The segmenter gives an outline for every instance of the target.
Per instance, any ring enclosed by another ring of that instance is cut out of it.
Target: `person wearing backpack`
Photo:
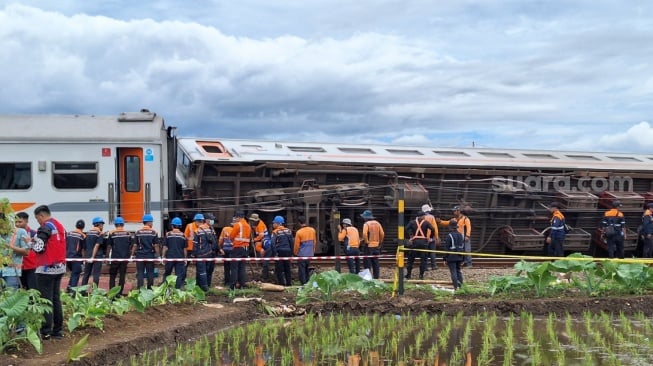
[[[608,258],[615,258],[615,254],[619,258],[624,258],[624,242],[626,238],[625,226],[626,224],[624,214],[619,209],[622,205],[620,201],[616,200],[612,202],[612,209],[605,212],[601,223],[603,234],[608,246]]]
[[[339,233],[338,234],[338,240],[344,244],[345,252],[348,257],[359,256],[360,254],[360,236],[357,228],[352,225],[351,219],[347,218],[342,220],[342,224],[338,226]],[[356,258],[347,258],[347,263],[350,274],[358,274],[360,271],[360,263],[359,258],[355,257]]]
[[[445,250],[449,252],[455,252],[444,255],[444,260],[449,268],[452,282],[455,291],[457,290],[463,285],[462,264],[464,260],[465,246],[464,240],[462,235],[458,230],[457,220],[453,219],[449,221],[449,227],[450,233],[445,238]]]

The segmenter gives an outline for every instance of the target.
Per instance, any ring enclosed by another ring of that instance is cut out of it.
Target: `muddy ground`
[[[90,354],[77,364],[88,365],[109,365],[144,351],[190,341],[208,333],[257,319],[269,317],[257,301],[233,303],[228,297],[211,295],[206,304],[169,305],[148,309],[143,313],[131,312],[121,317],[111,316],[105,320],[104,331],[93,329],[78,330],[60,340],[43,341],[43,354],[39,355],[27,348],[17,354],[0,356],[0,365],[52,365],[67,364],[67,353],[71,346],[85,335],[89,334],[89,343],[84,350]],[[421,312],[454,314],[461,311],[467,314],[488,311],[504,315],[526,311],[539,315],[545,315],[552,312],[562,316],[567,313],[580,314],[586,311],[598,312],[603,311],[630,314],[643,313],[653,317],[652,296],[611,297],[605,298],[588,298],[575,294],[548,299],[503,300],[480,298],[476,296],[457,295],[437,300],[430,292],[410,290],[401,296],[370,300],[353,297],[345,301],[313,303],[304,306],[299,310],[317,314],[340,312],[355,314],[377,313],[382,314],[396,314]],[[264,292],[261,296],[267,305],[294,304],[295,296],[289,292]],[[487,270],[474,268],[464,270],[469,282],[484,282],[490,274],[512,273],[512,270]],[[446,281],[448,273],[441,269],[427,273],[426,279]],[[390,278],[390,270],[381,277]],[[222,278],[216,277],[216,283],[220,282]]]

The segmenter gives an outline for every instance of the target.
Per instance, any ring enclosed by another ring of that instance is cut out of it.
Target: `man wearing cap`
[[[651,258],[653,255],[653,203],[648,203],[642,216],[642,223],[640,231],[640,234],[642,242],[642,258]]]
[[[145,259],[148,261],[136,261],[137,288],[140,289],[144,283],[144,278],[147,273],[147,288],[150,290],[154,282],[154,259],[160,256],[159,239],[157,231],[151,227],[154,220],[153,215],[149,214],[145,214],[142,219],[143,227],[135,232],[135,237],[134,244],[131,251],[131,258],[135,257],[138,259]]]
[[[266,254],[266,250],[264,247],[264,241],[269,238],[268,230],[264,222],[262,221],[257,213],[252,213],[249,218],[250,224],[252,228],[253,242],[254,244],[255,256],[263,258],[266,257],[271,257]],[[262,269],[261,276],[263,280],[268,280],[270,276],[269,265],[269,261],[262,261]]]
[[[108,235],[108,250],[110,259],[129,259],[131,252],[131,247],[133,243],[133,239],[130,232],[126,231],[124,227],[126,221],[121,217],[116,217],[114,221],[115,229],[110,231]],[[121,261],[111,261],[109,271],[109,287],[114,288],[116,281],[117,276],[120,289],[119,296],[123,295],[128,262],[123,260]]]
[[[368,264],[365,268],[371,267],[374,280],[375,279],[379,279],[380,273],[378,256],[381,254],[381,247],[383,243],[385,233],[382,226],[375,218],[370,210],[366,210],[360,215],[365,221],[363,226],[362,235],[363,241],[367,249],[367,255],[374,256],[370,258],[365,258],[364,261]]]
[[[293,251],[294,256],[303,257],[310,257],[314,256],[317,243],[317,235],[315,229],[309,226],[308,227],[307,219],[303,216],[299,216],[297,219],[300,225],[300,229],[297,230],[295,237]],[[303,285],[307,283],[309,278],[309,273],[310,259],[303,259],[298,261],[298,274],[300,282]]]
[[[431,214],[432,208],[429,204],[424,204],[421,208],[424,213],[424,219],[428,221],[433,227],[432,237],[429,239],[428,248],[431,252],[429,253],[430,265],[430,269],[433,270],[437,269],[436,255],[435,251],[437,246],[440,242],[438,227],[435,217]]]
[[[103,231],[104,221],[101,217],[96,217],[92,219],[93,227],[87,232],[85,250],[86,248],[85,256],[88,260],[85,265],[81,285],[83,286],[88,284],[90,276],[92,275],[94,284],[99,287],[99,280],[101,272],[102,263],[101,259],[104,258],[106,248],[105,235]]]
[[[547,251],[547,255],[550,256],[560,257],[564,256],[564,242],[566,235],[565,224],[565,220],[564,216],[560,210],[560,204],[554,201],[549,207],[549,211],[551,212],[552,216],[550,220],[550,229],[545,240],[546,244],[548,244]]]
[[[274,255],[280,258],[288,258],[292,257],[292,251],[294,240],[291,230],[285,227],[285,219],[281,216],[276,216],[273,220],[273,230],[271,239],[272,243],[271,247],[269,251]],[[284,286],[291,286],[292,282],[291,265],[289,260],[277,260],[275,263],[275,272],[277,280],[277,284]]]
[[[233,228],[229,236],[229,237],[233,244],[233,248],[231,254],[231,258],[236,259],[242,258],[243,259],[247,258],[248,250],[250,243],[252,230],[249,224],[245,218],[245,214],[241,211],[236,211],[234,216],[237,221],[233,224]],[[232,261],[230,267],[231,272],[230,277],[230,289],[241,288],[245,286],[246,282],[246,262],[243,260]]]
[[[465,253],[471,253],[471,232],[472,228],[470,218],[463,214],[460,206],[454,206],[452,210],[453,212],[453,217],[457,222],[457,228],[458,232],[462,234],[465,245]],[[472,259],[471,255],[465,255],[464,265],[470,268],[472,267]],[[446,227],[450,224],[450,220],[442,220],[436,219],[436,222],[440,225]]]
[[[456,219],[449,220],[449,225],[450,233],[445,238],[445,250],[453,253],[445,254],[444,260],[449,268],[452,282],[455,291],[463,285],[463,275],[461,271],[462,263],[464,259],[462,255],[456,253],[462,248],[464,251],[464,241],[461,233],[458,232]]]
[[[342,225],[338,225],[338,240],[343,243],[347,257],[347,263],[350,273],[356,274],[360,272],[360,263],[359,258],[351,258],[360,255],[360,237],[357,228],[352,225],[351,219],[347,218],[342,220]]]
[[[603,231],[603,236],[606,240],[608,248],[608,258],[615,258],[615,254],[619,258],[624,258],[624,242],[626,238],[626,230],[625,232],[626,224],[624,214],[619,209],[622,205],[620,201],[616,200],[612,202],[612,209],[605,212],[601,223]]]
[[[406,268],[407,271],[406,278],[410,279],[413,266],[415,259],[419,257],[420,259],[420,269],[419,278],[423,279],[427,267],[428,253],[425,251],[428,247],[428,241],[432,236],[433,228],[431,224],[424,219],[425,214],[421,210],[416,213],[415,220],[411,220],[406,226],[406,233],[409,238],[409,246],[411,249],[408,256],[408,260]]]

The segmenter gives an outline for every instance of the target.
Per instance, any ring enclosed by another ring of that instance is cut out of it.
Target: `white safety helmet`
[[[432,207],[428,204],[425,204],[421,206],[421,211],[425,213],[430,213],[432,211]]]
[[[350,225],[351,227],[352,223],[351,220],[348,218],[346,218],[342,220],[342,224],[345,225]]]

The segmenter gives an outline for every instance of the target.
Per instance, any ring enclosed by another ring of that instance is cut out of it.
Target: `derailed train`
[[[637,240],[636,229],[641,219],[642,207],[653,198],[653,154],[637,154],[470,148],[444,148],[179,137],[157,114],[144,110],[112,116],[0,116],[0,125],[5,133],[0,136],[0,197],[8,197],[16,210],[31,209],[38,204],[48,204],[68,228],[78,219],[104,216],[110,224],[118,215],[126,219],[128,228],[135,230],[143,213],[153,213],[156,227],[163,232],[172,216],[182,216],[187,222],[197,211],[214,213],[217,227],[227,225],[236,209],[258,213],[268,224],[275,215],[283,215],[292,228],[301,214],[318,230],[319,253],[331,253],[337,244],[335,229],[342,218],[351,218],[357,227],[363,225],[359,214],[368,208],[385,227],[384,253],[396,250],[398,223],[397,204],[402,191],[409,215],[427,202],[444,218],[450,218],[453,205],[462,206],[471,218],[473,250],[489,253],[542,251],[543,232],[548,226],[547,206],[553,201],[561,202],[568,222],[574,229],[568,236],[566,250],[593,253],[605,246],[596,230],[603,213],[614,199],[619,199],[629,227],[626,249],[634,251]]]

